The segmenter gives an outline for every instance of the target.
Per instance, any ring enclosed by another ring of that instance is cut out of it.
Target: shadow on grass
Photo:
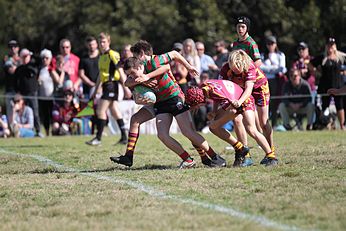
[[[41,145],[37,144],[29,145],[25,144],[27,145],[9,145],[1,146],[1,148],[40,148],[45,147],[46,149],[47,145]]]
[[[122,171],[132,171],[153,170],[164,170],[173,169],[177,169],[179,168],[173,166],[157,165],[147,165],[139,167],[128,167],[122,166],[117,166],[100,169],[95,169],[75,171],[64,170],[60,170],[54,167],[50,166],[48,166],[44,168],[38,168],[27,172],[25,173],[34,174],[40,174],[59,173],[97,173],[101,172]]]

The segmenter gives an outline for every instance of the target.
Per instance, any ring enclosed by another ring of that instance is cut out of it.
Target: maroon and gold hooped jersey
[[[261,106],[265,106],[269,105],[270,94],[269,90],[267,77],[265,75],[262,70],[256,67],[254,63],[255,62],[251,62],[248,72],[241,73],[239,74],[235,74],[230,68],[228,63],[224,64],[219,74],[219,79],[228,80],[234,82],[244,89],[245,88],[245,84],[248,80],[254,83],[253,92],[252,90],[252,95],[255,99],[256,105]]]

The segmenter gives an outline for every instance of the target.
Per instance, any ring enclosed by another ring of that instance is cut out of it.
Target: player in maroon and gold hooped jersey
[[[230,80],[236,83],[245,90],[242,95],[239,99],[234,101],[233,104],[235,107],[239,107],[244,101],[252,95],[254,98],[259,118],[260,125],[263,130],[263,133],[272,149],[272,153],[265,156],[265,158],[260,162],[267,165],[267,163],[273,164],[277,164],[278,160],[276,159],[273,141],[273,131],[271,126],[269,122],[269,103],[270,95],[268,83],[267,79],[264,73],[258,68],[254,64],[251,58],[242,50],[233,50],[230,54],[228,63],[223,66],[221,70],[219,75],[219,79],[223,79]]]
[[[210,99],[214,101],[214,110],[208,115],[210,122],[209,127],[211,132],[220,138],[233,146],[236,152],[235,155],[235,160],[233,166],[238,167],[245,167],[253,164],[251,157],[247,154],[249,149],[230,134],[226,129],[221,127],[230,120],[232,120],[240,114],[242,114],[244,118],[244,123],[246,130],[252,138],[254,138],[258,144],[264,151],[267,157],[272,151],[265,137],[256,128],[254,115],[255,111],[254,100],[251,95],[237,108],[233,106],[233,102],[240,99],[243,94],[243,89],[235,83],[227,80],[208,80],[199,88],[195,87],[188,89],[186,96],[186,102],[193,108],[198,106],[206,102],[206,99]]]

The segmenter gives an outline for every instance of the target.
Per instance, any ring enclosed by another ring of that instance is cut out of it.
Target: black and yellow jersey
[[[120,54],[117,52],[112,50],[109,50],[101,55],[98,62],[100,78],[100,82],[103,83],[109,81],[119,81],[120,77],[120,74],[118,68],[118,63],[120,59]]]

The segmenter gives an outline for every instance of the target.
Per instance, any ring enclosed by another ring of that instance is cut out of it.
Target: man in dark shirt
[[[88,50],[88,54],[86,57],[82,58],[80,63],[79,66],[79,76],[81,79],[83,83],[83,94],[86,99],[90,99],[89,98],[92,93],[94,89],[99,72],[98,64],[99,54],[97,39],[91,36],[86,39],[86,42]]]
[[[20,56],[22,63],[15,71],[15,77],[17,80],[17,89],[20,94],[24,96],[26,104],[32,108],[34,115],[34,126],[36,131],[36,135],[41,136],[40,129],[40,120],[38,108],[38,101],[37,97],[38,93],[38,68],[36,64],[32,58],[33,53],[25,48],[20,51]]]
[[[15,40],[10,40],[8,43],[8,49],[9,47],[8,53],[4,58],[3,60],[4,64],[3,68],[4,70],[5,84],[6,106],[6,115],[9,119],[12,113],[12,100],[16,92],[16,83],[17,81],[15,77],[15,71],[17,67],[18,67],[20,63],[19,50],[19,43]]]
[[[290,81],[286,82],[283,88],[283,95],[288,96],[288,98],[283,99],[279,106],[279,110],[282,118],[284,127],[288,130],[291,130],[292,128],[290,124],[290,119],[294,114],[299,115],[306,115],[308,120],[307,125],[307,130],[311,130],[314,118],[314,105],[312,102],[312,98],[311,89],[309,83],[301,77],[301,72],[297,69],[291,69],[290,74]],[[293,96],[304,95],[305,97],[295,97]],[[307,95],[311,97],[306,97]]]

